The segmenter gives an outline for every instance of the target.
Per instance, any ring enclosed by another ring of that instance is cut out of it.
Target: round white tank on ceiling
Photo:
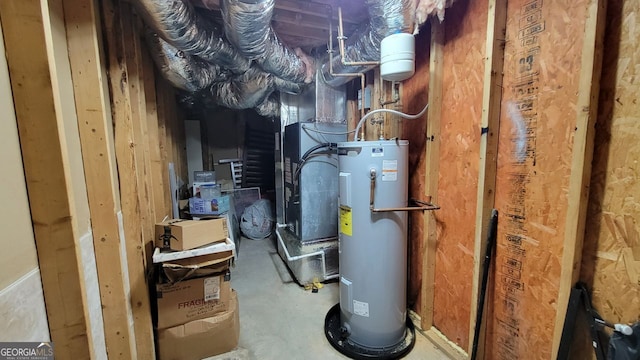
[[[406,33],[399,33],[388,36],[381,41],[381,57],[380,70],[382,78],[387,81],[402,81],[411,77],[415,72],[415,44],[413,35]]]

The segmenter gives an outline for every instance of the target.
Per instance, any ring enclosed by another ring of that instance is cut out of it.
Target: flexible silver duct
[[[150,50],[151,56],[164,78],[168,80],[174,87],[191,92],[194,92],[205,88],[215,82],[221,82],[229,80],[229,73],[224,71],[216,65],[209,63],[198,58],[187,54],[169,44],[152,31],[148,27],[145,36],[146,42]]]
[[[146,24],[152,28],[166,41],[178,49],[229,70],[240,75],[250,68],[250,61],[240,55],[236,49],[224,39],[222,32],[213,23],[197,13],[189,2],[185,0],[136,0],[135,4],[139,13],[144,17]]]
[[[276,89],[283,92],[296,95],[301,93],[307,86],[307,84],[296,83],[282,79],[278,77],[274,77],[274,85]]]
[[[235,45],[239,52],[249,59],[255,60],[264,71],[274,74],[285,80],[296,83],[309,83],[313,80],[314,72],[314,62],[299,49],[292,50],[283,44],[278,38],[271,26],[271,20],[274,8],[275,0],[223,0],[221,6],[226,36],[231,43]]]
[[[411,33],[413,29],[416,4],[416,0],[366,0],[370,22],[347,40],[344,53],[345,62],[370,61],[380,61],[380,42],[387,36],[400,32]],[[347,66],[342,64],[340,54],[329,60],[333,62],[333,73],[357,73],[366,72],[375,66]],[[326,83],[332,86],[342,85],[353,79],[348,77],[335,77],[331,75],[328,62],[322,65],[322,73]]]
[[[233,109],[242,109],[253,108],[263,103],[268,96],[274,91],[274,82],[273,75],[263,72],[253,67],[246,72],[231,79],[231,81],[220,83],[215,83],[207,90],[217,104]]]
[[[279,96],[277,92],[273,92],[266,100],[255,108],[256,111],[259,115],[267,117],[280,117],[280,101]]]

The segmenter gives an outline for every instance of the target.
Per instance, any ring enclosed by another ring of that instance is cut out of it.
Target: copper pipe
[[[333,51],[332,30],[333,32],[332,17],[332,8],[327,4],[328,11],[329,27],[329,45],[327,51],[329,55],[329,72],[332,76],[339,77],[354,77],[359,76],[361,80],[361,90],[363,98],[364,96],[364,89],[366,85],[366,75],[363,73],[342,73],[338,74],[333,72],[333,57],[332,55]],[[339,39],[342,33],[342,24],[341,9],[339,6],[339,22],[340,26],[338,32],[339,30]],[[364,98],[362,101],[360,112],[360,120],[364,117],[365,113],[364,104]],[[343,60],[344,41],[340,41],[341,49],[341,57]],[[364,126],[360,138],[364,140]]]
[[[378,61],[361,61],[347,62],[345,59],[345,42],[346,38],[344,35],[342,16],[342,12],[341,7],[338,7],[338,18],[339,22],[338,33],[339,46],[341,59],[342,64],[346,66],[361,66],[378,65],[381,63]]]
[[[425,206],[407,207],[385,208],[372,208],[371,211],[374,212],[384,212],[405,211],[425,211],[436,210],[440,209],[440,206],[436,205],[431,205],[433,206]]]
[[[406,211],[427,211],[436,210],[440,209],[440,206],[430,203],[431,197],[429,196],[427,202],[416,200],[412,200],[421,206],[398,207],[386,208],[375,208],[375,197],[376,175],[376,170],[372,168],[370,170],[370,210],[375,213],[383,212]]]

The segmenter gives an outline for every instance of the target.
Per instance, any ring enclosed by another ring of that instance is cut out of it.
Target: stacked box
[[[197,197],[193,197],[189,199],[189,213],[192,215],[219,215],[226,214],[230,209],[230,199],[229,195],[221,195],[220,197],[216,197],[212,199],[204,199]]]
[[[231,289],[230,267],[235,251],[235,245],[225,237],[225,242],[214,242],[206,246],[178,251],[167,249],[163,253],[157,247],[153,256],[157,278],[155,287],[156,301],[156,313],[153,321],[157,330],[158,351],[159,359],[202,359],[232,350],[237,346],[239,335],[239,320],[237,294]],[[201,220],[188,223],[181,221],[169,224],[163,223],[157,224],[156,230],[165,233],[167,225],[175,227],[170,229],[175,238],[176,245],[170,242],[170,248],[188,247],[200,244],[199,240],[194,239],[213,233],[218,234],[213,238],[222,236],[222,232],[218,227],[219,223],[209,220]],[[223,220],[226,232],[226,218],[213,220]]]
[[[240,327],[239,320],[239,310],[236,291],[231,291],[229,310],[217,314],[211,317],[193,321],[177,326],[159,330],[157,335],[159,360],[198,360],[230,351],[234,349],[238,343]]]
[[[194,220],[172,219],[155,224],[155,230],[156,246],[165,250],[175,250],[179,251],[192,249],[218,242],[224,242],[229,236],[226,216],[224,217],[201,220]]]

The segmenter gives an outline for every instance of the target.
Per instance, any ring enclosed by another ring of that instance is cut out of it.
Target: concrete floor
[[[236,351],[211,358],[218,360],[243,360],[247,359],[266,360],[301,359],[309,360],[346,359],[329,344],[323,332],[324,318],[328,310],[339,301],[338,282],[328,283],[317,293],[306,291],[294,281],[287,268],[277,253],[274,239],[267,239],[256,241],[243,238],[240,244],[236,264],[232,271],[232,286],[238,293],[241,326],[239,346]],[[405,359],[449,359],[423,336],[417,332],[417,340],[414,348]]]

